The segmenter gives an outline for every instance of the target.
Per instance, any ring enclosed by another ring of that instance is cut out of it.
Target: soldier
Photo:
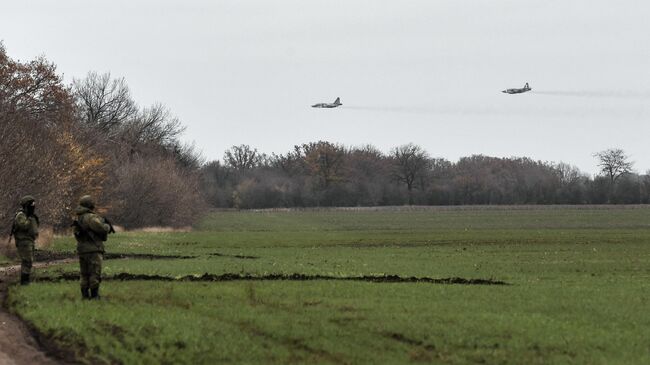
[[[73,223],[74,229],[74,234],[77,241],[77,250],[79,257],[80,264],[81,290],[82,298],[87,299],[99,299],[99,287],[101,280],[101,271],[104,249],[104,241],[106,241],[109,233],[114,233],[112,225],[104,218],[94,212],[95,205],[91,197],[87,195],[80,198],[79,205],[76,209],[76,219]]]
[[[11,233],[14,237],[17,251],[21,261],[21,274],[20,281],[21,285],[28,285],[30,281],[30,277],[32,266],[35,242],[38,235],[39,218],[35,213],[35,200],[33,196],[27,195],[20,199],[21,210],[16,213],[13,223]]]

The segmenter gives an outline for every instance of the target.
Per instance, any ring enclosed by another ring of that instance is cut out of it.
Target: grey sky
[[[295,144],[323,139],[348,145],[373,144],[383,150],[409,141],[422,145],[433,155],[452,159],[479,153],[496,156],[527,156],[535,159],[571,162],[590,174],[597,170],[591,153],[611,147],[621,147],[631,155],[639,172],[650,168],[647,140],[650,135],[650,3],[646,1],[558,0],[465,1],[461,0],[391,1],[262,1],[5,1],[0,8],[0,36],[12,57],[26,60],[42,54],[57,64],[67,81],[93,70],[125,77],[137,101],[144,105],[162,101],[188,126],[186,136],[210,159],[220,158],[227,147],[245,142],[265,152],[285,153]],[[311,109],[310,103],[331,102],[340,95],[344,107],[333,109]],[[521,87],[528,81],[534,91],[519,95],[501,94],[502,88]]]

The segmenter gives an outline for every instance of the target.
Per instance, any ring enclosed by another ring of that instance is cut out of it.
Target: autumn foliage
[[[198,165],[199,158],[192,149],[180,144],[177,137],[182,130],[178,121],[161,105],[140,109],[131,98],[123,81],[110,79],[108,75],[97,76],[91,72],[86,80],[78,80],[70,86],[65,85],[54,64],[42,57],[26,62],[16,61],[9,57],[4,46],[0,43],[0,183],[2,191],[0,198],[0,221],[9,222],[18,208],[17,203],[21,196],[31,194],[37,198],[38,212],[44,224],[58,228],[65,228],[69,225],[72,209],[81,195],[90,194],[98,200],[99,207],[121,225],[132,227],[140,225],[183,226],[190,224],[201,209],[202,203],[197,191],[191,187]],[[150,202],[140,198],[136,203],[131,201],[134,197],[126,188],[136,180],[148,180],[142,176],[143,171],[150,174],[149,180],[155,181],[145,196],[165,196],[155,201],[157,208],[170,214],[147,214]],[[82,98],[84,92],[88,95],[100,95],[94,101],[102,103],[99,110],[92,109]],[[115,83],[122,87],[122,95],[109,95],[102,88]],[[110,106],[115,106],[118,101],[124,103],[117,112],[119,118],[106,119]],[[169,182],[160,178],[164,174],[184,176]],[[0,227],[6,233],[9,227],[8,223]],[[190,205],[188,209],[175,209],[182,202],[182,207]],[[133,166],[147,166],[144,171]],[[82,91],[80,85],[89,86]]]

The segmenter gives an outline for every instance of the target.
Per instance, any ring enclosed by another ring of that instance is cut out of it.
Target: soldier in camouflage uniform
[[[28,195],[20,199],[21,210],[15,214],[11,233],[14,237],[17,251],[21,261],[21,274],[20,281],[21,285],[25,285],[29,284],[34,252],[35,241],[38,236],[39,217],[35,214],[35,200],[33,196]]]
[[[104,241],[106,241],[108,233],[114,232],[112,225],[104,218],[94,212],[94,203],[91,197],[87,195],[80,198],[79,205],[76,209],[76,219],[73,224],[80,264],[81,290],[82,298],[87,299],[99,299],[99,287],[101,280],[101,272],[104,249]]]

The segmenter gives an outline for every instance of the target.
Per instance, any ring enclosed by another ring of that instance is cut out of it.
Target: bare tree
[[[128,87],[124,78],[115,79],[111,79],[110,72],[100,75],[95,72],[89,72],[86,78],[73,80],[72,88],[77,101],[77,105],[84,121],[89,124],[98,127],[105,132],[111,134],[115,132],[123,123],[137,114],[138,110],[137,106],[132,98]]]
[[[199,150],[196,147],[194,143],[187,143],[175,142],[171,150],[172,152],[172,156],[179,166],[189,169],[194,169],[198,170],[206,161]]]
[[[612,148],[595,153],[594,155],[599,161],[598,165],[601,169],[601,171],[609,180],[609,185],[608,202],[612,202],[612,197],[614,193],[614,188],[617,181],[621,176],[632,172],[633,162],[629,161],[629,158],[622,149],[616,148]]]
[[[394,162],[395,168],[394,175],[398,181],[405,183],[408,191],[409,204],[413,204],[413,190],[415,183],[420,176],[426,172],[429,165],[429,156],[427,152],[419,146],[409,143],[392,149],[390,154]]]
[[[259,166],[265,158],[265,155],[259,153],[256,148],[252,148],[248,145],[243,144],[238,146],[233,146],[224,152],[224,161],[227,167],[231,167],[237,170],[244,170],[253,168]]]
[[[623,175],[632,172],[633,162],[629,161],[629,158],[622,149],[617,149],[611,148],[609,149],[595,153],[593,157],[597,157],[599,161],[598,165],[601,169],[601,172],[609,178],[612,185]]]
[[[562,162],[553,165],[554,171],[556,171],[558,179],[562,185],[568,185],[580,180],[585,177],[584,176],[578,167]]]
[[[132,116],[129,120],[123,122],[120,128],[121,137],[122,142],[128,146],[130,154],[134,154],[138,152],[138,148],[142,146],[154,146],[166,148],[173,150],[185,128],[176,117],[172,116],[168,109],[161,104],[154,104],[150,108],[146,108]]]

